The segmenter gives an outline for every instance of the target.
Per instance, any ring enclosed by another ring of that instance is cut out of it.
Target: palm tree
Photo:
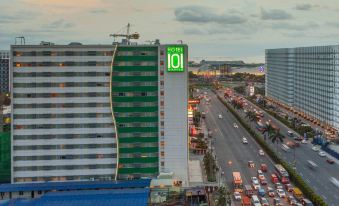
[[[265,141],[267,138],[267,137],[271,136],[271,134],[275,132],[275,130],[271,124],[267,122],[264,128],[263,129],[262,133],[264,136]]]
[[[259,120],[255,112],[253,111],[248,111],[246,115],[246,116],[251,122],[256,121],[257,122]]]

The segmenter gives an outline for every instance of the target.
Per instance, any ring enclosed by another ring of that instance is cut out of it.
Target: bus
[[[289,175],[288,173],[282,165],[278,164],[276,164],[275,167],[276,172],[275,172],[277,176],[283,184],[288,184],[289,182]]]
[[[233,172],[233,182],[234,190],[235,192],[239,192],[242,193],[243,191],[243,184],[242,179],[240,173],[241,172]]]

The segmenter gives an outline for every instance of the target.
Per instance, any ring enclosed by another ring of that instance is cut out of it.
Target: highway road
[[[211,97],[210,105],[206,105],[203,100],[200,106],[201,111],[206,111],[206,124],[209,129],[212,130],[214,152],[216,152],[217,160],[222,169],[225,173],[224,177],[229,188],[232,190],[233,187],[232,182],[232,172],[237,171],[241,173],[244,185],[247,184],[251,184],[251,177],[257,176],[257,171],[260,164],[265,162],[268,166],[268,171],[265,175],[270,186],[274,188],[270,180],[270,175],[274,170],[274,163],[266,155],[262,156],[259,156],[258,151],[260,148],[253,138],[251,138],[245,129],[243,129],[232,114],[226,110],[224,106],[213,93],[209,92],[209,97]],[[249,168],[247,164],[249,160],[255,161],[256,167],[254,168]],[[248,140],[248,145],[242,144],[241,139],[244,135]],[[239,128],[234,128],[233,123],[236,122]],[[218,115],[221,114],[223,118],[219,120]],[[267,198],[272,203],[272,198]],[[230,160],[233,164],[227,164]],[[287,206],[286,200],[283,200]],[[239,202],[235,204],[239,205]]]
[[[288,162],[292,164],[294,160],[294,153],[295,151],[296,168],[299,173],[302,177],[318,194],[322,196],[327,203],[331,206],[338,205],[339,197],[339,188],[330,182],[330,177],[334,177],[339,180],[339,165],[335,164],[331,165],[326,162],[326,158],[318,156],[318,152],[314,152],[311,148],[312,148],[312,144],[300,144],[300,147],[295,149],[291,149],[288,153],[281,149],[281,143],[278,147],[268,140],[267,142],[271,145],[272,148],[277,149],[278,153],[282,157]],[[264,120],[266,121],[269,119],[277,126],[281,129],[282,134],[286,136],[285,141],[287,141],[289,137],[287,137],[287,131],[292,129],[287,128],[284,124],[275,119],[264,111]],[[311,160],[316,163],[319,167],[315,169],[311,169],[308,165],[307,160]],[[257,110],[261,110],[260,108],[248,101],[249,106],[255,107]],[[243,110],[238,113],[245,117]],[[250,124],[255,128],[255,124],[254,122]]]

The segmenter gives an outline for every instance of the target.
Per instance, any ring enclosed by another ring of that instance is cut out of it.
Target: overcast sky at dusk
[[[133,25],[131,29],[140,33],[139,43],[143,43],[148,40],[160,39],[161,43],[176,43],[180,40],[189,45],[189,59],[198,61],[202,59],[217,60],[233,60],[242,59],[248,62],[264,62],[264,49],[269,48],[294,47],[302,46],[339,44],[339,4],[338,0],[222,0],[106,0],[0,0],[0,49],[9,49],[9,45],[14,43],[15,36],[25,36],[27,44],[37,44],[41,41],[49,41],[59,44],[65,44],[76,41],[85,44],[108,44],[113,41],[108,34],[117,32],[129,22]]]

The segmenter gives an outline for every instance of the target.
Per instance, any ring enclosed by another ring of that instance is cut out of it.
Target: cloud
[[[262,8],[261,9],[261,19],[264,20],[283,20],[290,19],[293,17],[290,14],[283,10],[277,9],[266,10]]]
[[[91,9],[89,12],[96,14],[104,13],[108,13],[108,10],[106,9]]]
[[[317,23],[313,22],[309,22],[301,24],[289,23],[283,22],[281,23],[276,23],[272,24],[271,28],[275,29],[284,30],[288,30],[301,31],[308,30],[316,28],[320,27],[319,26]]]
[[[205,7],[197,6],[187,6],[185,7],[176,8],[175,11],[175,16],[176,20],[180,22],[201,23],[208,23],[229,24],[241,24],[246,22],[247,20],[246,18],[240,15],[235,11],[232,11],[230,14],[226,13],[218,14],[213,10],[209,8]]]
[[[47,28],[54,29],[65,29],[73,27],[74,25],[73,23],[65,21],[64,19],[59,19],[57,20],[52,22],[46,26]]]
[[[306,3],[302,4],[297,4],[295,8],[296,10],[300,10],[307,11],[312,9],[313,5]]]

